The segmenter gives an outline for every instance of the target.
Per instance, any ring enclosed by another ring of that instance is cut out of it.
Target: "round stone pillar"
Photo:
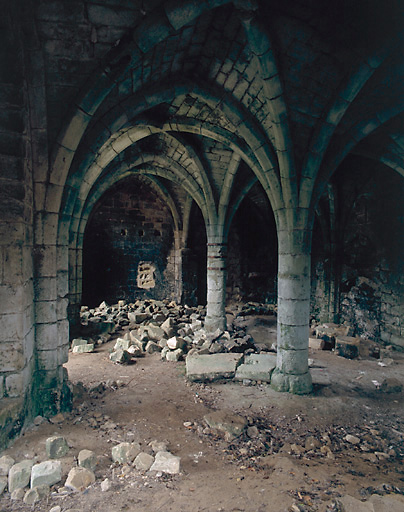
[[[205,327],[207,331],[214,332],[216,329],[227,330],[227,323],[225,311],[226,271],[227,243],[213,241],[207,243],[207,313],[205,321]]]
[[[309,313],[310,315],[310,254],[302,250],[301,246],[296,248],[291,244],[285,244],[279,243],[279,254],[278,285],[277,348],[277,366],[272,375],[271,384],[275,390],[291,392],[297,394],[305,394],[312,391],[312,383],[308,365]]]

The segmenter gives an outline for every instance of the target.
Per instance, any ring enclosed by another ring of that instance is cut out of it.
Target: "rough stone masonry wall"
[[[313,236],[312,297],[311,310],[317,320],[348,322],[355,327],[355,334],[404,349],[404,206],[402,200],[404,193],[404,178],[387,169],[372,170],[367,169],[363,172],[357,170],[355,178],[349,178],[345,173],[341,173],[342,183],[334,180],[337,193],[335,199],[339,209],[333,235],[332,254],[330,247],[321,235],[318,224]],[[335,305],[329,303],[335,300]]]
[[[152,298],[157,299],[170,298],[174,299],[176,286],[175,277],[175,259],[173,229],[171,213],[160,197],[143,182],[129,179],[117,185],[102,198],[87,226],[84,242],[83,265],[83,303],[93,306],[104,300],[110,303],[115,303],[120,299]]]
[[[28,398],[32,389],[32,381],[35,368],[34,346],[35,342],[34,319],[34,303],[32,246],[33,242],[32,219],[32,174],[29,138],[29,126],[26,84],[24,78],[24,56],[20,43],[20,30],[11,9],[2,17],[0,35],[0,60],[2,64],[0,68],[0,398],[2,403],[0,415],[0,449],[7,444],[8,439],[16,435],[22,427],[26,415],[30,413]]]

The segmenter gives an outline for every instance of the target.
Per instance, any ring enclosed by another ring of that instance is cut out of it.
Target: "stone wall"
[[[34,350],[35,342],[34,313],[33,262],[32,254],[33,240],[33,205],[31,148],[30,143],[27,84],[24,78],[25,58],[20,39],[20,28],[16,21],[17,12],[11,9],[2,17],[0,35],[0,111],[0,366],[0,397],[2,404],[0,415],[0,448],[12,437],[19,432],[25,420],[25,415],[30,416],[30,406],[27,399],[31,397],[35,360]]]
[[[117,184],[101,198],[87,225],[84,241],[83,262],[83,303],[94,306],[105,300],[109,303],[115,303],[120,299],[152,298],[156,299],[169,298],[174,299],[176,286],[175,275],[175,257],[173,223],[170,211],[161,198],[145,183],[139,180],[129,178]]]
[[[335,193],[327,199],[328,206],[321,205],[320,211],[328,213],[317,221],[313,236],[312,281],[312,313],[319,321],[331,321],[350,322],[355,328],[355,335],[404,348],[404,306],[403,302],[404,280],[404,208],[402,200],[404,193],[404,179],[396,173],[386,168],[370,169],[356,168],[356,172],[350,175],[347,167],[334,177],[332,185]],[[334,229],[330,233],[325,227],[324,217],[330,218],[333,211]]]

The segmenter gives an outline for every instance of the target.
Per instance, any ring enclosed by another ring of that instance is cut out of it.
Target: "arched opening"
[[[201,211],[195,203],[193,203],[190,214],[189,227],[186,254],[183,260],[183,298],[184,302],[192,306],[199,305],[206,305],[207,291],[207,242],[205,222]]]
[[[276,303],[277,297],[277,288],[276,284],[278,256],[276,227],[273,213],[266,195],[258,184],[241,203],[234,217],[229,231],[228,246],[227,301],[252,301],[266,303]]]
[[[136,298],[149,298],[158,299],[174,297],[175,291],[174,225],[170,210],[161,197],[148,185],[147,180],[136,177],[129,177],[117,183],[102,196],[95,206],[86,227],[83,246],[83,280],[82,303],[92,307],[104,300],[112,304],[121,299],[132,301]]]

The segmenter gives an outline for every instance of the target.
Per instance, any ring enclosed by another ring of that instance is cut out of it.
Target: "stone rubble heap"
[[[45,498],[62,496],[78,491],[82,492],[96,482],[96,473],[98,458],[93,451],[86,449],[81,450],[77,456],[77,464],[64,474],[62,465],[63,459],[68,453],[70,449],[67,440],[62,436],[54,436],[46,439],[46,454],[49,459],[38,463],[37,460],[27,459],[17,462],[11,457],[7,455],[0,457],[0,496],[7,490],[11,501],[22,501],[28,505],[33,505]],[[155,440],[148,444],[146,451],[142,451],[140,444],[124,442],[120,443],[112,448],[111,453],[112,468],[121,466],[125,471],[135,470],[143,474],[147,472],[153,475],[159,476],[163,474],[174,475],[181,473],[180,458],[169,452],[166,443]],[[101,491],[106,491],[110,489],[109,481],[107,477],[100,483]]]
[[[116,339],[114,349],[110,356],[111,361],[123,364],[132,362],[134,358],[157,352],[161,352],[161,358],[166,361],[177,361],[183,359],[186,354],[244,353],[258,351],[252,339],[242,327],[233,325],[230,330],[207,333],[204,328],[205,308],[201,306],[195,307],[182,306],[170,301],[139,300],[134,303],[119,301],[117,305],[109,306],[103,301],[96,309],[90,309],[86,306],[81,307],[81,322],[84,333],[91,333],[92,337],[84,335],[72,341],[71,350],[76,353],[92,352],[97,344]],[[266,305],[259,306],[254,303],[249,303],[237,314],[242,315],[255,313],[259,310],[268,314],[274,310]]]

